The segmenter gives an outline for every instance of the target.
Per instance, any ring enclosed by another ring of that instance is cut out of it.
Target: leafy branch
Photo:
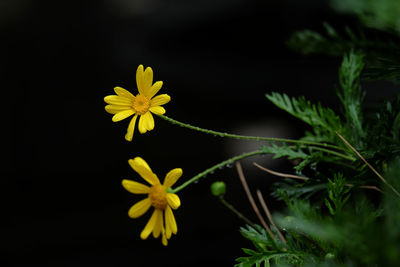
[[[342,90],[338,90],[337,94],[342,104],[343,112],[346,120],[346,124],[351,130],[353,143],[361,144],[361,138],[364,138],[366,135],[363,129],[362,103],[366,93],[360,89],[360,76],[364,67],[363,58],[364,58],[363,54],[355,52],[350,52],[349,54],[344,56],[339,72],[339,80]]]
[[[348,200],[350,197],[350,188],[346,186],[346,181],[341,173],[337,173],[339,174],[335,174],[334,179],[333,181],[329,179],[328,178],[328,183],[327,187],[328,195],[329,198],[325,198],[325,204],[328,208],[331,214],[331,215],[335,215],[341,212],[344,205]]]
[[[251,241],[255,247],[255,250],[243,248],[243,252],[249,256],[245,257],[240,257],[235,260],[240,262],[234,266],[239,267],[244,267],[259,266],[263,263],[265,267],[270,265],[272,261],[275,263],[280,263],[284,262],[297,265],[303,263],[303,253],[289,250],[285,243],[279,242],[271,237],[264,228],[258,225],[254,225],[254,227],[247,225],[247,228],[241,227],[240,232],[243,237]]]
[[[326,142],[334,142],[336,139],[334,135],[334,131],[343,128],[339,117],[335,113],[332,109],[324,107],[319,103],[317,104],[313,104],[302,96],[297,98],[293,97],[291,98],[285,94],[281,94],[275,92],[265,95],[269,100],[278,107],[311,126],[316,134],[321,137],[323,136],[326,138],[319,138]]]

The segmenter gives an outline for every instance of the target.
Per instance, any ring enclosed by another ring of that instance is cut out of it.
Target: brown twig
[[[305,181],[309,180],[311,178],[299,176],[290,174],[282,173],[274,171],[273,171],[262,166],[254,162],[253,161],[253,165],[260,169],[269,173],[273,175],[275,175],[281,177],[287,178],[298,179]]]
[[[400,193],[390,184],[389,184],[383,176],[378,173],[372,165],[368,163],[366,159],[347,141],[343,136],[336,131],[335,132],[342,141],[358,156],[373,172],[377,175],[380,180],[390,188],[391,188],[394,193],[398,196],[400,197]]]
[[[236,162],[235,165],[240,179],[242,183],[244,189],[251,205],[258,218],[263,226],[267,231],[274,240],[275,238],[275,237],[263,218],[252,196],[249,188],[244,175],[241,165],[239,162]]]
[[[276,176],[281,177],[287,178],[298,179],[306,181],[310,179],[311,178],[299,176],[290,174],[282,173],[271,170],[261,166],[258,164],[254,162],[253,161],[253,165],[262,170]],[[381,193],[384,193],[381,189],[376,186],[366,185],[357,186],[360,188],[375,190]],[[355,185],[347,183],[349,184],[345,184],[345,186],[350,187],[355,187],[353,186]]]
[[[364,185],[360,185],[362,186],[358,186],[359,188],[368,189],[374,190],[380,192],[380,193],[384,193],[381,189],[376,186]],[[352,184],[345,184],[345,186],[350,187],[354,187],[354,185]]]
[[[286,240],[284,236],[282,234],[279,229],[276,225],[273,220],[270,212],[262,195],[261,191],[257,189],[257,194],[259,201],[260,202],[263,209],[271,225],[273,225],[277,231],[277,233],[282,242],[286,244]]]

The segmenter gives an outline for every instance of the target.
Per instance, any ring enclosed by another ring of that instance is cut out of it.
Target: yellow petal
[[[168,242],[164,228],[163,226],[162,228],[162,244],[165,246],[169,245],[168,244]]]
[[[151,67],[147,67],[145,70],[144,74],[144,78],[142,90],[143,90],[145,96],[150,98],[149,96],[152,85],[153,79],[153,69],[152,71]]]
[[[144,94],[143,86],[144,80],[144,69],[143,65],[139,65],[139,67],[137,69],[136,75],[136,79],[138,90],[140,94]]]
[[[158,106],[168,103],[171,99],[172,98],[168,95],[166,94],[162,94],[160,95],[159,95],[150,100],[151,101],[151,105],[150,105],[151,107]]]
[[[104,98],[104,101],[108,104],[115,105],[130,106],[133,104],[133,100],[124,96],[113,95],[109,95]]]
[[[166,230],[165,234],[167,239],[170,239],[172,235],[171,227],[166,217],[167,216],[165,212],[165,230],[166,228],[165,232]],[[171,209],[170,207],[169,209]]]
[[[175,184],[176,181],[181,177],[183,172],[181,168],[176,168],[167,173],[167,174],[164,181],[164,185],[166,188],[170,187]]]
[[[149,91],[149,95],[147,96],[151,99],[154,95],[156,95],[161,88],[163,84],[163,82],[162,81],[158,81],[154,83],[151,87]]]
[[[135,181],[124,179],[122,182],[123,187],[128,191],[134,194],[148,194],[150,190],[150,187],[147,186],[142,184]]]
[[[122,111],[121,111],[116,114],[112,117],[112,121],[115,122],[121,121],[122,120],[134,114],[135,113],[134,110],[130,109]]]
[[[149,111],[157,115],[161,115],[165,114],[166,110],[163,107],[159,106],[153,106],[155,107],[151,107],[150,106]]]
[[[181,204],[179,197],[175,194],[171,193],[167,193],[167,197],[166,195],[167,201],[169,205],[172,209],[177,209]]]
[[[150,112],[146,112],[145,114],[140,117],[139,124],[139,131],[143,130],[145,131],[140,133],[144,133],[147,131],[153,130],[154,128],[154,119],[151,113]]]
[[[160,182],[156,175],[154,174],[148,165],[142,158],[138,157],[131,159],[128,161],[131,167],[145,180],[151,185],[160,184]]]
[[[115,87],[114,90],[117,95],[126,97],[132,99],[134,99],[135,98],[133,94],[127,90],[121,87]]]
[[[165,218],[166,232],[166,236],[168,240],[171,236],[171,233],[176,234],[177,232],[177,226],[176,221],[171,208],[168,205],[165,211]]]
[[[146,115],[146,126],[148,131],[149,129],[149,131],[154,129],[155,124],[153,116],[151,113],[152,112],[148,112],[144,115]]]
[[[160,210],[156,209],[155,212],[157,213],[157,217],[155,225],[153,231],[153,236],[154,238],[158,238],[160,234],[164,223],[163,222],[163,217],[162,210]]]
[[[150,172],[152,172],[152,171],[150,167],[146,161],[140,157],[136,157],[132,160],[135,161],[132,163],[136,165],[135,166],[143,167],[144,168]]]
[[[125,139],[128,141],[132,141],[136,120],[138,116],[136,113],[131,120],[128,126],[126,136],[125,134]]]
[[[150,198],[147,198],[138,202],[129,209],[128,213],[129,217],[134,218],[140,217],[142,215],[151,207],[151,202]]]
[[[145,227],[142,231],[140,235],[141,239],[146,239],[150,234],[153,230],[155,226],[157,218],[157,210],[154,210],[154,211],[151,217]]]
[[[141,116],[139,119],[139,123],[138,128],[140,133],[142,134],[146,133],[146,132],[154,129],[154,119],[151,113],[149,112],[144,113],[146,114],[141,115]]]
[[[105,108],[106,111],[111,114],[115,114],[122,111],[126,110],[131,109],[131,106],[125,105],[106,105]]]
[[[139,121],[138,128],[140,133],[143,134],[147,132],[147,128],[145,126],[145,120],[143,115],[141,115],[139,119]]]

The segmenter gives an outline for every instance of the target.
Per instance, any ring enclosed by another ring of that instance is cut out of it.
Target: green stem
[[[253,223],[241,213],[237,210],[230,204],[221,196],[219,198],[222,204],[225,206],[235,214],[241,219],[245,221],[247,224],[252,226],[253,227],[254,227],[254,223]]]
[[[317,150],[334,155],[338,156],[351,161],[355,161],[355,158],[351,156],[346,155],[338,152],[323,148],[314,146],[309,147],[312,149]]]
[[[192,183],[205,176],[210,173],[214,172],[216,169],[224,167],[224,166],[232,164],[237,161],[246,158],[256,155],[263,154],[265,154],[265,152],[261,150],[258,150],[246,153],[245,153],[231,158],[221,162],[207,169],[193,177],[181,185],[173,189],[168,190],[171,193],[176,193]]]
[[[269,141],[282,142],[298,144],[305,145],[310,145],[319,146],[327,148],[330,148],[338,150],[344,150],[343,148],[333,145],[328,144],[309,141],[305,141],[289,139],[281,138],[266,137],[252,136],[247,136],[227,133],[215,131],[202,128],[181,122],[163,115],[157,115],[161,118],[171,123],[182,127],[212,135],[217,136],[231,138],[236,139],[240,139],[260,141]]]

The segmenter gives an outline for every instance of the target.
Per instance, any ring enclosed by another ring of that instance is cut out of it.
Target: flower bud
[[[223,196],[225,194],[226,190],[226,185],[225,183],[221,181],[216,181],[218,182],[214,182],[211,186],[211,191],[214,196]]]

